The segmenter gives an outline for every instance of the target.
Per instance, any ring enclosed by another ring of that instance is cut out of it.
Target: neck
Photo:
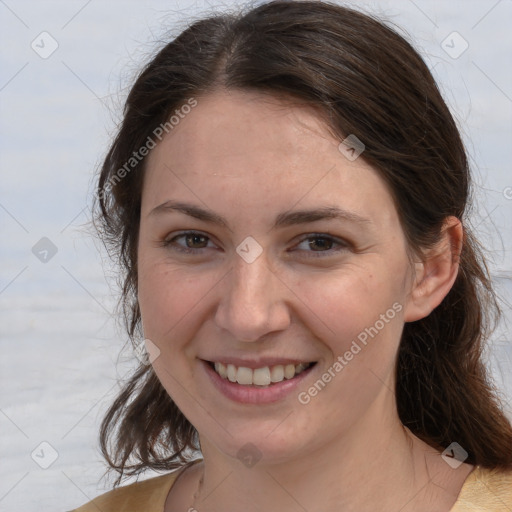
[[[411,434],[400,422],[395,409],[377,401],[372,410],[344,435],[334,439],[327,439],[309,452],[302,450],[300,456],[281,462],[261,460],[250,468],[243,465],[238,459],[227,456],[214,448],[213,444],[201,438],[201,445],[204,458],[203,483],[192,508],[200,512],[243,509],[247,512],[254,512],[264,510],[323,512],[372,510],[402,512],[430,510],[434,502],[440,506],[437,510],[449,510],[456,498],[456,494],[444,492],[436,482],[446,482],[447,472],[451,470],[436,451]]]

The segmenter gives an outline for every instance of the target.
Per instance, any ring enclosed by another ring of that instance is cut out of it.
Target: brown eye
[[[331,239],[323,237],[314,237],[316,238],[311,238],[308,243],[310,248],[313,250],[317,250],[322,251],[328,250],[332,248],[334,241]]]
[[[206,236],[198,234],[189,234],[185,235],[185,240],[188,248],[200,248],[204,247],[207,242],[208,238]],[[199,245],[201,247],[196,247]]]
[[[163,242],[163,246],[179,252],[190,253],[194,253],[199,252],[207,247],[210,240],[208,236],[198,232],[186,232],[177,235],[169,239],[167,239]]]
[[[307,256],[318,257],[327,257],[347,250],[351,245],[347,242],[325,234],[314,234],[303,239],[295,248],[301,252],[305,252]]]

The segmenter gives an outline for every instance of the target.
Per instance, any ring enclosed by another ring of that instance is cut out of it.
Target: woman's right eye
[[[167,248],[189,254],[197,254],[203,249],[207,248],[208,242],[210,241],[209,237],[199,232],[190,231],[188,232],[184,232],[163,241],[162,245]]]

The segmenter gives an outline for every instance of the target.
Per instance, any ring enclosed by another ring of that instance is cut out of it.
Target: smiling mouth
[[[231,382],[247,386],[262,387],[268,387],[286,380],[291,380],[304,371],[314,366],[316,362],[293,364],[269,366],[253,369],[245,367],[237,367],[232,364],[225,364],[217,362],[205,361],[220,377]]]

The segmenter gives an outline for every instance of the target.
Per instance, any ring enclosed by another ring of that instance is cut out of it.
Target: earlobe
[[[443,225],[439,242],[425,253],[423,261],[415,263],[415,274],[405,309],[404,318],[405,322],[412,322],[426,317],[441,303],[452,287],[458,274],[460,257],[463,243],[463,229],[460,220],[455,217],[451,216],[446,218]]]

